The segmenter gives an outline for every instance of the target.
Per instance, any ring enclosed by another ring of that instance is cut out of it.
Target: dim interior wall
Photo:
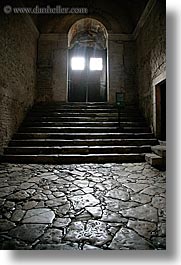
[[[3,148],[6,147],[9,141],[20,125],[28,109],[34,102],[36,83],[36,68],[37,46],[38,33],[36,28],[31,19],[28,15],[9,15],[1,15],[0,34],[0,45],[1,49],[0,58],[0,130],[0,153],[3,154]]]
[[[67,101],[68,85],[67,61],[68,51],[68,45],[67,34],[55,34],[43,34],[40,36],[38,48],[38,67],[37,72],[38,88],[37,101],[41,101],[45,102],[52,101]],[[116,92],[124,91],[127,104],[134,104],[137,98],[135,70],[136,64],[136,49],[135,43],[129,35],[119,34],[110,34],[108,37],[108,81],[107,85],[108,89],[108,101],[111,103],[115,103],[115,98]]]
[[[159,1],[155,1],[155,4],[150,13],[146,18],[145,22],[143,26],[140,30],[136,40],[137,48],[137,66],[138,88],[139,104],[141,109],[153,131],[157,130],[156,129],[156,123],[155,118],[156,113],[155,106],[155,84],[157,83],[156,79],[160,81],[166,78],[166,18],[165,1],[161,0]]]
[[[62,101],[66,101],[67,95],[67,42],[68,44],[67,34],[42,34],[40,37],[38,47],[38,53],[37,76],[37,101],[41,102]]]
[[[126,105],[137,105],[137,98],[136,75],[136,47],[135,42],[132,37],[132,35],[115,34],[111,34],[109,37],[109,43],[108,47],[109,57],[109,99],[110,103],[114,103],[116,100],[116,92],[123,92],[125,96],[125,101]]]

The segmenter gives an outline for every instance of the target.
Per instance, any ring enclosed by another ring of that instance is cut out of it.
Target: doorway
[[[156,85],[156,122],[156,135],[159,140],[166,141],[166,80],[163,81]]]
[[[103,102],[107,101],[106,77],[106,57],[107,55],[105,50],[95,50],[94,48],[88,47],[83,48],[83,49],[75,47],[69,51],[69,98],[68,97],[69,102]]]
[[[94,19],[89,18],[85,18],[78,21],[73,25],[69,31],[69,36],[68,63],[68,101],[71,102],[107,102],[107,38],[107,33],[104,26],[101,23]]]

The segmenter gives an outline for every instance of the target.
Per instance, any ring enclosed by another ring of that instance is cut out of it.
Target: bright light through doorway
[[[90,70],[97,70],[101,71],[103,68],[102,58],[90,58]]]
[[[84,70],[85,66],[85,58],[81,57],[73,57],[71,60],[71,66],[72,70]]]

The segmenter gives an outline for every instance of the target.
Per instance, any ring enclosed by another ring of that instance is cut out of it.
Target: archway
[[[107,32],[103,24],[96,20],[91,18],[85,18],[80,20],[73,24],[69,31],[68,36],[68,102],[107,102]]]

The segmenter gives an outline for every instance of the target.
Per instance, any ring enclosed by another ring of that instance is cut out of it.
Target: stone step
[[[152,145],[157,144],[157,140],[153,138],[154,139],[75,139],[71,140],[59,139],[32,139],[16,140],[12,140],[9,144],[9,146],[50,146],[65,146],[70,145],[81,146],[85,145],[92,146],[98,146],[96,145],[103,146],[105,145],[110,146],[122,146],[126,145],[128,146],[133,145],[137,146],[146,145]]]
[[[131,154],[116,154],[112,153],[112,154],[99,154],[77,155],[60,155],[62,154],[56,155],[5,155],[0,158],[1,162],[6,163],[4,162],[13,163],[19,163],[17,164],[23,163],[44,164],[64,164],[85,163],[123,163],[144,162],[145,160],[145,154],[129,153]]]
[[[40,133],[36,132],[32,133],[23,133],[17,132],[13,137],[14,141],[16,139],[46,139],[44,140],[51,139],[64,139],[68,140],[77,139],[86,139],[84,140],[91,139],[137,139],[150,139],[154,137],[152,133],[127,133],[115,132],[111,133],[107,132],[103,133],[91,133],[93,132],[87,133],[74,133],[76,132],[70,133]]]
[[[119,130],[123,132],[142,132],[146,133],[150,132],[150,129],[147,127],[120,127],[122,128],[114,127],[65,127],[61,126],[63,127],[21,127],[19,130],[19,132],[24,132],[39,133],[43,132],[48,133],[54,132],[55,133],[61,133],[59,132],[66,133],[73,133],[84,132],[88,133],[95,132],[99,133],[108,132],[106,133],[113,132],[118,132]]]
[[[157,146],[152,146],[152,148],[151,148],[153,152],[157,155],[161,157],[166,158],[166,145],[155,145]]]
[[[32,155],[41,154],[103,154],[116,153],[120,154],[127,153],[148,153],[152,150],[150,146],[72,146],[52,147],[43,147],[45,146],[37,147],[21,147],[15,146],[17,147],[11,147],[5,148],[4,153],[7,154],[18,154]]]
[[[66,121],[73,122],[118,122],[118,117],[117,115],[115,116],[106,117],[102,116],[95,117],[81,116],[77,116],[73,115],[75,116],[68,116],[52,117],[48,116],[46,117],[42,117],[30,116],[25,119],[25,122],[45,122],[43,121],[50,122],[68,122]],[[124,116],[126,117],[120,117],[120,121],[123,122],[144,122],[146,121],[142,118],[144,117],[136,117],[138,118],[132,117],[128,117]]]
[[[95,126],[102,127],[116,127],[118,126],[118,122],[103,122],[97,121],[87,122],[80,121],[82,122],[53,122],[41,121],[37,122],[33,121],[34,122],[24,122],[22,125],[22,126],[27,127],[64,127],[81,127],[79,126],[88,127],[97,127]],[[135,127],[146,127],[146,123],[144,122],[120,122],[120,126],[123,127],[130,127],[128,126]]]
[[[150,165],[159,169],[165,170],[166,166],[166,158],[153,153],[147,153],[145,156],[146,163],[147,161]]]

